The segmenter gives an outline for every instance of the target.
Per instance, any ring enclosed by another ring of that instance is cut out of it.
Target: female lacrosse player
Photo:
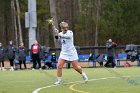
[[[78,56],[77,52],[73,43],[73,32],[70,30],[68,30],[68,23],[64,22],[61,22],[60,27],[61,25],[62,32],[58,33],[58,29],[56,32],[57,33],[59,38],[57,39],[60,39],[62,47],[61,45],[61,51],[60,56],[58,60],[57,69],[57,81],[53,84],[59,85],[57,84],[61,84],[62,78],[62,71],[63,65],[67,62],[65,61],[70,61],[74,69],[79,73],[80,73],[85,81],[86,83],[88,80],[88,78],[85,73],[78,64]]]

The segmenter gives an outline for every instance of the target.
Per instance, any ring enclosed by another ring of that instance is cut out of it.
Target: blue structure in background
[[[78,55],[79,59],[78,61],[81,62],[86,62],[90,60],[88,60],[90,56],[89,54],[84,54],[82,55]]]
[[[90,54],[80,54],[79,56],[78,54],[79,60],[77,61],[82,62],[93,62],[93,66],[91,67],[95,68],[96,66],[96,58],[98,55],[99,54],[94,54],[93,59],[94,60],[89,60]],[[120,61],[123,60],[123,61],[127,60],[127,54],[121,53],[117,55],[117,61],[116,65],[119,66],[120,66]],[[57,54],[56,58],[57,60],[55,62],[52,62],[55,69],[56,67],[57,61],[58,60],[59,56]],[[45,63],[46,62],[51,62],[51,55],[49,55],[46,59]],[[140,54],[137,60],[137,66],[140,66]],[[26,61],[30,61],[28,62],[31,63],[31,59],[30,56],[26,56]],[[107,61],[107,54],[103,54],[105,55],[105,59],[104,57],[105,61]],[[116,55],[114,55],[115,57],[116,60]],[[114,61],[115,63],[115,60]]]
[[[31,57],[30,56],[26,56],[26,61],[31,61]]]
[[[115,65],[120,66],[120,60],[127,60],[127,54],[123,54],[122,53],[118,54],[117,64]]]
[[[120,53],[122,54],[118,54],[118,59],[126,59],[127,55],[128,54],[124,54]]]

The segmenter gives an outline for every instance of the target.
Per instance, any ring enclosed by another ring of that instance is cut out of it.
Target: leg
[[[100,62],[100,66],[103,67],[103,62]]]
[[[112,67],[113,69],[116,65],[114,61],[114,57],[112,55],[111,59]]]
[[[75,70],[82,75],[82,76],[86,83],[88,80],[88,78],[85,72],[81,70],[83,69],[78,65],[78,61],[76,60],[72,62],[72,65]]]
[[[62,77],[62,71],[63,65],[64,65],[66,61],[60,58],[58,61],[57,68],[57,77]]]
[[[33,67],[33,69],[36,69],[36,56],[34,55],[32,55]]]
[[[34,58],[33,63],[33,68],[36,69],[36,60]]]
[[[9,59],[10,63],[10,66],[12,66],[12,61],[13,60]]]
[[[105,65],[103,66],[108,67],[109,67],[110,60],[110,56],[108,56],[107,59],[107,61]]]
[[[2,67],[4,67],[4,61],[2,61]]]
[[[103,62],[101,62],[101,66],[103,67]]]
[[[39,70],[41,67],[41,61],[39,57],[38,60]]]
[[[14,61],[13,63],[14,59],[13,60],[12,58],[11,63],[12,68],[14,65]]]
[[[53,84],[57,85],[61,83],[62,77],[62,70],[64,63],[65,65],[65,60],[60,58],[59,58],[57,66],[57,81]]]
[[[20,69],[22,69],[22,61],[20,60],[19,59]]]
[[[5,71],[6,69],[4,67],[4,61],[3,59],[0,63],[0,70]],[[2,62],[2,67],[1,65]]]
[[[107,67],[108,67],[108,64],[110,63],[106,62],[104,66]]]
[[[75,70],[79,73],[82,74],[82,70],[80,66],[78,65],[78,61],[76,60],[72,62],[72,65]]]
[[[14,67],[14,62],[13,64],[14,59],[9,59],[11,68],[10,70],[13,71],[14,70],[13,65]]]
[[[25,69],[27,68],[26,65],[26,60],[23,60],[23,62]]]
[[[0,71],[1,69],[1,61],[0,63]]]

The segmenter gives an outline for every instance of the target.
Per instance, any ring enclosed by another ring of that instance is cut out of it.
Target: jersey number
[[[65,44],[66,44],[66,41],[64,39],[62,43]]]

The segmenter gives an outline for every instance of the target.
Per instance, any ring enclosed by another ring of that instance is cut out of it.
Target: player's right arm
[[[71,31],[66,34],[63,34],[63,32],[61,32],[57,35],[60,37],[67,39],[69,39],[73,37],[73,32]]]

